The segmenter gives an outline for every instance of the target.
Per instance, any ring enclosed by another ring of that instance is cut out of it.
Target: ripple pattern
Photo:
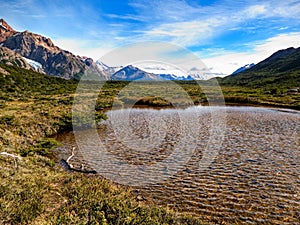
[[[196,122],[201,128],[200,138],[194,141],[197,147],[192,157],[183,169],[179,171],[165,182],[135,188],[134,192],[141,196],[148,201],[167,206],[181,212],[193,214],[205,221],[211,221],[224,224],[300,224],[300,149],[299,145],[300,133],[300,113],[295,111],[248,107],[227,107],[227,122],[226,133],[221,150],[211,165],[205,170],[199,170],[199,161],[206,146],[209,138],[210,115],[205,109]],[[172,151],[179,134],[178,111],[174,110],[173,114],[169,114],[165,119],[168,129],[162,143],[148,152],[138,152],[130,150],[122,143],[118,142],[109,123],[102,125],[98,131],[101,139],[115,157],[134,164],[150,164],[165,159]],[[135,134],[141,138],[146,138],[150,132],[147,126],[147,113],[140,113],[131,117],[131,125]],[[71,134],[66,134],[58,138],[66,145],[59,149],[61,155],[68,154],[71,145],[75,145]],[[75,163],[80,164],[84,163],[78,155]],[[88,131],[83,131],[81,135],[88,135]],[[188,126],[186,132],[189,133]]]

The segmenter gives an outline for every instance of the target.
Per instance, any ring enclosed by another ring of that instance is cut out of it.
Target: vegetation
[[[0,155],[0,222],[6,224],[201,224],[197,219],[177,214],[165,208],[154,206],[149,203],[140,202],[127,188],[119,186],[99,177],[66,172],[57,165],[53,150],[59,143],[51,138],[54,134],[72,129],[72,109],[75,94],[78,84],[77,80],[66,80],[59,78],[42,75],[31,70],[25,70],[17,67],[0,64],[0,110],[0,152],[6,152],[22,156],[22,159],[17,162],[19,168],[14,168],[13,159]],[[118,106],[126,104],[145,104],[155,106],[170,106],[171,102],[180,105],[189,104],[181,94],[176,95],[171,89],[165,92],[164,98],[158,95],[162,93],[162,83],[152,82],[139,83],[139,88],[133,90],[146,97],[140,99],[135,96],[128,87],[129,82],[111,81],[105,83],[85,81],[82,85],[80,95],[87,102],[93,100],[91,90],[96,90],[103,85],[96,101],[94,114],[97,122],[105,118],[104,111],[114,105]],[[300,108],[300,94],[287,95],[287,89],[300,84],[297,77],[295,82],[285,80],[282,85],[275,81],[261,88],[251,84],[244,86],[231,86],[231,80],[220,80],[226,103],[278,105],[284,107]],[[176,83],[186,91],[194,103],[207,103],[207,96],[203,93],[203,89],[213,91],[209,82],[202,82],[201,87],[194,82],[182,81]],[[79,113],[73,117],[78,123],[73,125],[84,128],[95,125],[90,119]]]
[[[132,195],[129,189],[112,183],[96,175],[90,176],[74,173],[68,173],[58,166],[52,150],[60,143],[50,137],[59,132],[72,129],[72,118],[71,109],[78,82],[43,75],[16,67],[1,64],[0,82],[1,86],[0,97],[0,152],[6,152],[22,156],[22,160],[17,160],[18,169],[14,167],[13,159],[0,155],[0,224],[202,224],[197,219],[175,213],[165,208],[155,206],[138,201],[136,196]],[[106,83],[97,101],[95,115],[96,121],[106,118],[101,110],[112,106],[114,97],[126,83],[122,82]],[[90,85],[99,85],[87,81],[84,85],[86,92],[81,95],[89,95]],[[79,126],[87,127],[91,125],[89,121],[81,117]]]
[[[14,169],[10,164],[10,159],[5,158],[1,158],[0,163],[0,218],[1,224],[113,224],[202,224],[196,219],[186,216],[180,216],[169,210],[160,207],[148,206],[143,203],[138,201],[130,192],[130,190],[112,183],[97,176],[89,176],[76,173],[67,173],[51,162],[49,158],[38,156],[24,158],[18,162],[18,170]]]

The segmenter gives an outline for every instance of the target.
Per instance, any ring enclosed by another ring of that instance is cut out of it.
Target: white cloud
[[[253,51],[251,52],[228,52],[221,55],[209,58],[202,59],[205,64],[210,68],[211,68],[213,72],[217,72],[226,74],[230,74],[238,68],[250,63],[257,63],[265,59],[277,51],[281,49],[285,49],[291,47],[300,47],[300,32],[293,32],[295,33],[281,34],[276,36],[260,42],[252,43]]]
[[[300,45],[300,32],[295,32],[291,33],[285,34],[280,34],[274,37],[268,39],[263,43],[257,45],[257,47],[255,47],[255,51],[258,52],[272,52],[276,51],[280,49],[291,47],[299,47]]]
[[[265,13],[266,11],[267,13],[266,6],[264,5],[255,5],[248,7],[244,12],[244,17],[245,15],[249,18],[254,18]]]
[[[77,55],[92,57],[95,60],[102,58],[107,65],[116,66],[122,65],[128,61],[135,62],[141,60],[166,60],[182,68],[186,71],[194,65],[198,63],[197,57],[191,58],[192,55],[188,53],[188,50],[185,51],[181,50],[177,52],[173,49],[181,49],[181,47],[168,44],[158,43],[151,45],[141,43],[131,46],[127,50],[126,46],[117,47],[113,45],[109,45],[94,47],[90,47],[96,45],[88,41],[65,39],[57,39],[53,42],[64,49],[68,50]],[[211,69],[211,72],[223,74],[230,74],[238,68],[250,63],[257,63],[265,59],[278,50],[290,47],[300,47],[300,32],[295,32],[293,33],[281,34],[260,42],[249,43],[248,45],[252,47],[252,51],[246,52],[235,52],[224,49],[205,49],[202,51],[211,52],[213,53],[209,55],[219,54],[212,57],[206,58],[201,58],[201,51],[198,55],[207,67]],[[126,59],[118,57],[121,51],[122,55],[127,55]],[[145,59],[141,55],[142,51],[145,56]]]
[[[240,1],[235,4],[230,5],[226,2],[211,6],[191,5],[186,1],[177,0],[155,1],[148,4],[134,3],[131,5],[136,7],[139,14],[142,14],[151,21],[143,30],[140,30],[141,35],[141,39],[150,40],[149,36],[154,40],[167,41],[187,47],[193,46],[197,46],[208,43],[208,41],[221,34],[230,30],[248,30],[253,29],[253,33],[257,28],[254,22],[251,27],[247,26],[245,28],[245,23],[250,20],[254,20],[258,18],[270,19],[271,24],[275,21],[270,18],[298,18],[300,14],[300,2],[296,2],[292,0],[287,0],[283,2],[275,1],[261,1],[259,4],[252,1]],[[278,23],[279,29],[283,26]]]
[[[94,41],[96,42],[91,41],[87,41],[72,39],[54,39],[53,41],[55,45],[56,45],[63,49],[71,52],[76,55],[85,56],[93,58],[95,60],[99,59],[101,57],[109,52],[114,49],[114,45],[106,43],[104,46],[98,46],[99,42],[100,41]]]
[[[274,0],[266,1],[238,1],[234,4],[229,4],[229,1],[220,2],[213,5],[204,7],[198,4],[193,1],[193,6],[186,1],[180,0],[152,1],[135,0],[130,4],[135,10],[135,14],[116,15],[114,14],[106,14],[106,17],[135,21],[141,21],[142,25],[130,27],[131,23],[116,23],[106,24],[96,29],[96,26],[91,26],[91,32],[87,35],[99,40],[93,40],[59,39],[53,40],[56,44],[78,55],[85,55],[97,59],[106,54],[121,44],[138,42],[142,40],[163,41],[176,44],[187,47],[201,46],[203,44],[213,44],[213,38],[218,37],[220,33],[236,30],[250,30],[250,26],[245,25],[249,20],[254,21],[255,18],[271,18],[270,22],[275,21],[279,18],[300,18],[300,2],[293,0],[278,1]],[[214,72],[229,74],[239,67],[252,62],[256,63],[264,59],[278,50],[292,46],[299,46],[300,33],[290,33],[275,36],[262,42],[251,43],[252,52],[236,52],[233,50],[220,49],[222,54],[217,55],[220,51],[216,50],[217,53],[210,53],[211,57],[202,60],[209,66],[213,68]],[[277,29],[282,31],[294,25],[292,24],[277,24]],[[83,23],[84,27],[94,21],[95,20],[91,20],[87,23]],[[256,29],[255,25],[251,24],[252,28]],[[92,17],[97,18],[98,14]]]
[[[198,45],[202,43],[200,42],[207,39],[216,34],[215,29],[221,26],[225,22],[223,18],[211,18],[213,19],[202,20],[204,21],[196,20],[187,22],[183,22],[171,23],[163,24],[150,30],[145,32],[146,36],[150,35],[151,37],[160,39],[161,38],[166,39],[171,42],[185,46],[189,46]]]
[[[273,16],[277,16],[282,17],[298,19],[300,18],[300,2],[296,0],[287,0],[283,1],[274,1],[271,3],[270,4],[270,9],[269,7],[270,12]]]

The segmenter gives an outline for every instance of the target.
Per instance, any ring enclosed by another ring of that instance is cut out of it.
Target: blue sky
[[[197,0],[126,0],[122,1],[104,0],[91,0],[87,1],[71,0],[66,1],[50,0],[20,0],[6,1],[0,0],[0,17],[4,18],[12,27],[19,31],[28,30],[49,37],[60,47],[76,54],[88,56],[97,59],[111,50],[127,44],[136,43],[142,41],[160,41],[175,44],[186,48],[199,56],[209,68],[218,72],[228,74],[239,67],[252,62],[257,63],[281,48],[300,47],[300,1],[290,0],[281,1],[277,0],[262,1],[250,0],[246,1],[240,0],[207,1]]]

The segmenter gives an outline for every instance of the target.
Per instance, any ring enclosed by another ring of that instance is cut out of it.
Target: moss
[[[54,148],[60,146],[60,143],[56,140],[52,138],[43,138],[43,139],[29,147],[30,148],[25,148],[20,150],[20,155],[24,157],[28,156],[32,156],[35,154],[51,158],[54,158],[54,156],[53,152]]]

